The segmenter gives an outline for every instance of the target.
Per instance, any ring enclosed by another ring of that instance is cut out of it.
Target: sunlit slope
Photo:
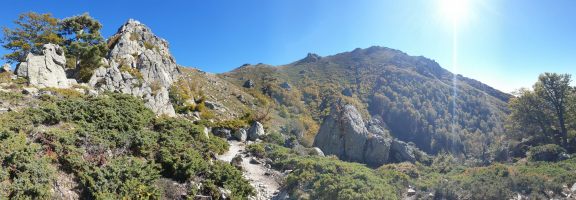
[[[311,115],[319,124],[327,113],[331,103],[341,98],[355,105],[365,116],[382,121],[393,136],[403,140],[413,142],[424,151],[434,153],[445,151],[463,155],[467,157],[477,157],[487,150],[481,147],[499,140],[497,136],[502,134],[509,95],[472,79],[459,76],[455,86],[452,81],[454,75],[440,66],[434,61],[420,56],[410,56],[400,51],[382,47],[372,47],[365,49],[360,49],[325,57],[309,54],[306,58],[287,65],[275,67],[261,64],[257,65],[245,65],[221,76],[241,87],[248,80],[252,80],[256,87],[292,112],[301,115]],[[453,103],[453,86],[457,89],[455,105]]]

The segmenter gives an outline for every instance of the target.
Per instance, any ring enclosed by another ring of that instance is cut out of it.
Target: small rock
[[[253,81],[251,80],[247,80],[243,85],[243,87],[248,88],[249,88],[249,89],[254,87],[255,85]]]
[[[98,91],[90,89],[90,91],[89,89],[87,93],[88,95],[93,97],[98,96],[99,92],[98,94]]]
[[[209,138],[209,132],[210,132],[209,128],[205,127],[204,128],[203,132],[206,138]]]
[[[23,88],[22,93],[24,94],[35,95],[37,94],[39,90],[37,88],[29,87],[27,88]]]
[[[292,87],[288,82],[282,82],[284,83],[280,84],[281,89],[282,88],[290,91]]]
[[[212,200],[212,197],[211,196],[197,195],[194,197],[194,200]]]
[[[217,128],[213,129],[212,133],[216,136],[223,138],[228,139],[232,137],[231,132],[229,129],[223,128]]]
[[[263,164],[261,162],[254,158],[251,158],[250,161],[251,164]]]
[[[237,98],[241,103],[246,104],[248,103],[246,99],[243,95],[238,95],[236,96]]]
[[[410,196],[412,196],[416,194],[416,191],[412,188],[410,188],[407,190],[407,194]]]
[[[324,157],[325,156],[323,152],[320,148],[316,147],[314,147],[313,150],[315,151],[316,155]]]
[[[214,110],[220,111],[224,111],[226,110],[225,106],[222,105],[222,104],[215,102],[210,101],[206,101],[204,102],[207,108]]]
[[[576,192],[576,183],[574,183],[571,188],[571,190],[570,188],[571,192]]]
[[[231,191],[227,189],[223,188],[219,188],[219,191],[221,195],[221,199],[228,199],[231,195]]]
[[[38,95],[45,95],[52,96],[55,94],[51,91],[43,90],[39,92],[38,91]]]
[[[236,155],[231,161],[231,164],[236,167],[239,168],[241,168],[241,163],[242,165],[243,160],[242,156],[240,154]]]

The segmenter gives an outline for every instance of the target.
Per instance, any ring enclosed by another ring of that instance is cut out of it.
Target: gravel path
[[[280,184],[276,181],[278,180],[271,175],[274,174],[279,174],[273,170],[267,168],[261,164],[254,164],[250,163],[251,157],[244,157],[245,148],[245,144],[241,142],[235,141],[229,141],[230,144],[229,151],[221,155],[216,156],[218,159],[226,162],[230,162],[237,154],[241,154],[243,158],[242,164],[241,164],[244,176],[257,191],[257,196],[253,199],[258,200],[263,200],[272,199],[279,192]]]

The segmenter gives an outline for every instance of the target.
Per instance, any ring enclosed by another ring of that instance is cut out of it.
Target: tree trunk
[[[567,138],[567,130],[565,125],[564,112],[561,110],[559,110],[558,113],[559,120],[561,131],[561,143],[562,147],[566,148]]]

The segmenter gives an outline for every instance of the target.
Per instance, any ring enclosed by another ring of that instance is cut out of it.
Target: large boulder
[[[254,122],[249,129],[247,135],[248,133],[248,140],[255,141],[256,139],[260,139],[262,136],[266,134],[264,130],[264,129],[263,125],[259,122]]]
[[[231,130],[226,128],[214,128],[212,131],[212,132],[215,136],[220,137],[226,139],[228,139],[232,137]]]
[[[247,133],[245,129],[244,128],[240,128],[235,131],[234,132],[232,136],[237,140],[243,142],[247,140]]]
[[[19,63],[16,69],[16,75],[27,79],[29,84],[41,88],[47,87],[62,88],[66,88],[70,87],[70,83],[66,76],[65,69],[66,60],[63,49],[59,46],[54,44],[45,44],[43,46],[42,55],[36,55],[29,53],[26,58],[26,61]]]
[[[319,148],[327,155],[336,155],[342,160],[365,163],[371,166],[379,166],[383,164],[394,162],[405,162],[403,161],[415,162],[416,158],[415,154],[424,154],[416,148],[406,143],[390,137],[380,131],[373,133],[368,130],[360,114],[354,106],[337,103],[332,106],[330,114],[324,120],[314,142],[314,146]],[[373,130],[379,130],[384,127],[380,127]]]
[[[120,92],[143,98],[146,106],[152,110],[158,115],[176,116],[173,106],[169,100],[169,90],[171,86],[177,79],[181,73],[177,64],[168,49],[168,42],[161,38],[153,34],[149,28],[137,21],[131,19],[120,28],[116,34],[109,39],[110,51],[108,58],[108,68],[101,67],[95,71],[89,82],[90,85],[102,91],[106,90]]]
[[[343,107],[336,105],[332,107],[331,112],[324,121],[315,139],[314,146],[319,147],[325,154],[337,156],[344,160],[359,162],[364,162],[364,147],[369,135],[361,116],[354,106],[350,105],[344,105]]]

